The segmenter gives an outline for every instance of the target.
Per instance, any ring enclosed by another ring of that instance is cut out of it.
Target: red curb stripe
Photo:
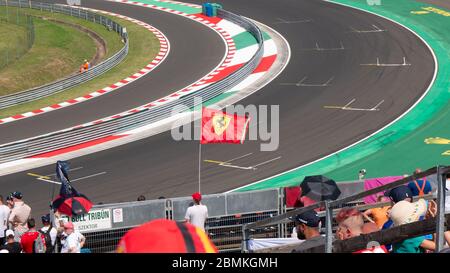
[[[209,83],[218,81],[224,78],[238,69],[244,65],[242,64],[237,64],[239,65],[230,66],[220,71],[221,72],[215,75],[210,79],[205,81],[205,83]]]
[[[192,14],[197,17],[198,17],[198,18],[208,22],[210,22],[214,24],[215,24],[219,23],[222,19],[223,18],[215,17],[208,17],[200,13],[196,14]]]
[[[268,71],[275,61],[277,56],[276,53],[275,55],[267,56],[263,58],[257,67],[252,73],[252,74],[255,73],[264,72]]]

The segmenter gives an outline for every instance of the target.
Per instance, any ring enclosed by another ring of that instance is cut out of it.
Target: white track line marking
[[[337,109],[351,111],[378,111],[381,109],[377,108],[385,101],[383,100],[381,101],[373,107],[368,109],[366,108],[357,108],[349,107],[352,103],[356,101],[356,99],[352,99],[351,101],[344,106],[324,106],[324,108],[329,109]]]
[[[411,66],[411,64],[406,62],[406,57],[403,57],[403,63],[380,63],[378,56],[377,58],[377,62],[375,63],[359,64],[362,66],[369,66],[386,67],[398,67],[407,66]]]
[[[320,84],[311,84],[303,83],[306,81],[307,77],[301,78],[303,79],[296,83],[280,83],[280,85],[285,85],[301,87],[301,86],[306,87],[324,87],[329,86],[331,82],[334,78],[334,76],[333,76],[324,83]]]
[[[275,158],[274,158],[263,162],[253,166],[250,166],[255,169],[256,169],[256,167],[266,164],[279,159],[282,157],[280,156]]]
[[[79,181],[82,180],[93,177],[105,174],[108,172],[102,172],[94,174],[79,178],[71,180],[71,182]]]
[[[276,18],[280,22],[276,22],[273,24],[288,24],[303,23],[312,22],[312,20],[311,19],[295,20],[290,21],[282,19],[283,18]]]
[[[358,30],[352,27],[349,27],[353,30],[349,32],[360,33],[372,33],[387,32],[387,30],[383,29],[381,29],[377,26],[373,24],[372,25],[373,29],[367,30]]]
[[[79,166],[81,167],[77,167],[69,170],[69,172],[71,172],[82,169],[84,167]],[[54,173],[50,174],[45,175],[47,176],[56,176],[56,174]]]
[[[221,161],[211,160],[204,160],[204,162],[212,163],[217,164],[220,166],[232,168],[234,168],[246,170],[257,170],[256,166],[257,167],[266,164],[279,159],[281,158],[281,156],[265,161],[249,167],[241,166],[229,164],[232,160],[234,160],[248,156],[254,153],[250,153],[245,155],[244,155],[231,160],[225,162]]]
[[[224,162],[224,163],[228,163],[236,160],[239,159],[252,155],[254,153],[250,153],[243,155],[229,160]]]
[[[310,48],[300,49],[302,51],[338,51],[345,50],[345,48],[342,41],[340,41],[340,47],[338,47],[324,48],[320,47],[319,43],[317,41],[314,48]]]
[[[38,180],[50,183],[61,185],[61,183],[59,182],[46,179],[42,178],[37,178],[37,180]]]

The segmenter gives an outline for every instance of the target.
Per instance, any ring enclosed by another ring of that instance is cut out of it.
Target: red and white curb
[[[72,158],[93,153],[137,140],[164,131],[164,126],[170,126],[171,122],[177,121],[190,113],[181,113],[167,119],[131,130],[120,134],[109,136],[73,146],[56,150],[54,151],[11,162],[0,164],[0,175],[4,175],[28,169],[42,166],[53,163],[55,160],[60,159],[68,160]],[[240,88],[244,89],[254,83],[258,79],[268,72],[274,63],[277,56],[277,46],[270,40],[264,43],[265,53],[261,62],[252,74],[242,82],[228,92],[238,92]],[[289,61],[289,59],[277,73],[270,76],[265,84],[258,87],[238,100],[243,98],[258,90],[271,81],[283,71]],[[68,131],[74,128],[69,128],[61,131]],[[288,55],[290,56],[290,48]]]
[[[191,19],[199,22],[215,30],[225,41],[227,50],[224,58],[219,66],[217,67],[211,72],[196,82],[187,87],[173,93],[167,96],[138,107],[107,117],[75,126],[70,128],[65,129],[59,132],[86,127],[119,118],[154,107],[162,105],[178,99],[182,96],[195,92],[213,83],[215,76],[220,74],[224,70],[229,67],[236,53],[236,48],[233,40],[227,31],[210,22],[207,18],[203,18],[200,16],[192,15],[178,11],[152,5],[141,3],[122,0],[109,0],[107,1],[117,2],[141,6],[173,13],[190,18]]]
[[[115,83],[96,91],[80,97],[72,99],[39,109],[5,118],[0,119],[0,125],[11,122],[35,116],[56,110],[73,105],[98,97],[116,90],[140,78],[153,70],[162,63],[169,53],[170,51],[170,43],[164,34],[156,28],[148,24],[138,20],[125,16],[100,10],[85,8],[81,8],[117,17],[134,23],[147,29],[155,35],[159,41],[160,45],[160,49],[158,53],[150,63],[136,73]]]
[[[154,1],[165,3],[169,3],[176,4],[178,5],[191,7],[196,8],[201,8],[201,6],[196,4],[187,3],[175,1],[165,0],[156,0]]]

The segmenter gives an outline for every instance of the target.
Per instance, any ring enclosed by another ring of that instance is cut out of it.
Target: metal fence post
[[[445,200],[446,196],[445,191],[445,184],[446,180],[444,179],[444,175],[441,170],[441,166],[437,166],[437,180],[438,184],[437,197],[437,204],[436,227],[436,248],[435,252],[439,252],[443,249],[444,243],[444,225],[445,211]]]
[[[326,243],[325,248],[325,252],[328,253],[332,253],[332,242],[333,238],[332,237],[333,235],[332,230],[332,226],[333,212],[332,208],[329,204],[329,200],[325,202],[326,216],[326,236],[325,241]]]
[[[248,244],[247,246],[248,241],[249,233],[248,235],[248,230],[246,229],[246,225],[243,225],[242,228],[242,252],[244,253],[248,253]]]

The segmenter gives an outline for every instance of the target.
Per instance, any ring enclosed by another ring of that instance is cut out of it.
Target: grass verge
[[[26,42],[27,37],[27,33],[26,28],[13,24],[7,23],[0,18],[0,37],[9,37],[6,39],[0,39],[0,71],[10,65],[26,53],[27,49]]]
[[[0,73],[0,96],[14,93],[51,82],[76,72],[83,59],[90,59],[95,55],[96,49],[94,42],[87,34],[70,26],[60,24],[37,18],[34,18],[35,40],[33,47],[24,55],[18,60],[4,69]]]

